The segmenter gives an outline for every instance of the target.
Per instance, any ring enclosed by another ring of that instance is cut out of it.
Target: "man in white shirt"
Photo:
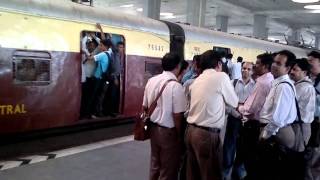
[[[220,150],[221,142],[219,134],[221,128],[223,128],[225,121],[225,110],[226,104],[235,108],[238,104],[238,98],[236,94],[229,78],[225,73],[221,72],[222,66],[221,56],[216,52],[210,50],[201,55],[200,68],[204,71],[194,81],[190,86],[190,109],[188,119],[187,117],[188,126],[185,138],[187,149],[187,180],[212,179],[222,179],[220,160]]]
[[[271,71],[275,79],[272,83],[272,86],[265,103],[260,113],[261,122],[267,122],[260,135],[260,140],[266,140],[273,136],[276,140],[273,142],[277,145],[272,147],[277,151],[265,151],[261,158],[265,158],[261,163],[261,172],[258,179],[295,179],[294,175],[295,173],[294,169],[295,164],[290,163],[291,159],[289,157],[287,152],[282,150],[288,148],[292,148],[295,142],[295,135],[292,128],[286,128],[297,119],[297,114],[296,104],[295,100],[296,94],[293,82],[289,78],[288,74],[296,58],[294,54],[286,49],[277,53],[272,64]],[[283,152],[278,154],[279,156],[274,152]]]
[[[234,178],[239,179],[243,178],[245,176],[245,172],[242,160],[240,159],[238,149],[237,142],[242,124],[242,117],[240,113],[235,110],[235,108],[227,108],[228,116],[226,130],[223,147],[223,165],[224,170],[223,172],[224,178],[228,179],[230,176],[230,172],[232,168],[232,172],[231,174]],[[242,66],[242,79],[236,79],[231,81],[235,89],[235,91],[239,99],[239,103],[244,103],[245,101],[253,91],[255,83],[251,77],[253,69],[253,63],[245,62]],[[237,158],[235,161],[235,157]]]
[[[231,63],[231,71],[230,76],[231,74],[231,79],[241,79],[242,73],[241,75],[242,64],[243,58],[239,56],[237,59],[237,62],[233,63]]]
[[[315,105],[315,90],[313,86],[313,82],[311,80],[308,76],[310,72],[311,67],[307,60],[308,59],[297,59],[297,60],[290,73],[290,75],[291,79],[295,81],[296,95],[300,111],[301,116],[301,120],[305,123],[302,124],[303,128],[303,135],[305,143],[306,144],[308,144],[311,134],[311,123],[312,123],[314,119]]]
[[[180,71],[181,73],[180,58],[178,54],[168,53],[163,57],[162,62],[163,73],[159,75],[155,76],[148,80],[145,89],[143,101],[143,107],[146,112],[147,110],[155,99],[166,82],[168,82],[161,96],[157,102],[157,105],[150,118],[152,123],[151,128],[150,143],[151,141],[151,155],[150,176],[150,180],[157,180],[161,179],[165,180],[178,179],[178,172],[181,159],[181,151],[180,146],[182,142],[181,139],[182,132],[181,125],[183,118],[183,113],[185,112],[187,103],[183,88],[181,84],[176,81]],[[169,82],[167,80],[175,80]]]

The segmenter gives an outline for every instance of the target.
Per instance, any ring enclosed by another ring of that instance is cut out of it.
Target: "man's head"
[[[250,78],[253,73],[253,63],[249,62],[244,62],[242,65],[242,71],[241,69],[242,74],[242,78],[245,79],[246,79]]]
[[[222,64],[221,55],[217,52],[212,51],[214,50],[209,50],[205,52],[201,55],[200,63],[200,67],[202,71],[203,71],[207,69],[216,69],[218,71],[222,71]]]
[[[180,56],[176,53],[167,53],[162,59],[162,67],[164,71],[169,71],[173,73],[178,77],[179,74],[182,68],[181,67],[181,63]]]
[[[35,68],[35,64],[34,60],[30,59],[23,59],[21,63],[23,67],[23,68],[30,69],[34,69]]]
[[[226,55],[226,59],[231,60],[233,58],[233,54],[230,53]]]
[[[87,44],[87,48],[90,54],[91,53],[96,49],[96,43],[93,41],[88,41]]]
[[[243,57],[239,56],[237,59],[237,62],[242,63],[243,61]]]
[[[310,71],[311,65],[309,64],[307,59],[303,58],[304,59],[297,59],[293,67],[290,72],[290,76],[292,80],[294,80],[296,82],[301,80],[307,76],[309,75]]]
[[[110,48],[112,47],[112,41],[109,39],[103,39],[105,40],[101,40],[99,46],[100,51],[106,51]]]
[[[124,54],[125,50],[125,46],[123,42],[118,42],[117,45],[117,49],[120,54]]]
[[[261,54],[257,56],[257,58],[255,68],[255,72],[257,76],[260,76],[266,73],[270,72],[272,63],[273,62],[273,58],[271,54],[265,53],[263,54]]]
[[[274,61],[272,64],[271,68],[271,72],[275,78],[277,78],[286,74],[288,74],[296,60],[296,56],[291,52],[287,50],[283,50],[279,52],[278,52],[274,59]]]
[[[311,73],[313,76],[317,76],[320,72],[320,53],[316,51],[313,51],[309,53],[308,56],[308,62],[310,63],[311,67]]]

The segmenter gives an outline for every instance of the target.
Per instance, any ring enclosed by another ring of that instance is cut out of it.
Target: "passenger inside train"
[[[104,118],[108,116],[114,117],[120,114],[120,109],[121,84],[123,83],[125,58],[125,45],[123,36],[115,34],[104,33],[100,24],[95,24],[99,32],[83,31],[81,45],[82,53],[82,73],[81,78],[82,86],[81,109],[81,118],[91,119]]]

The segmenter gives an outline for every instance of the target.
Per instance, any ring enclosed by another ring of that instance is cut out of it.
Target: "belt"
[[[220,133],[220,129],[218,128],[214,128],[208,127],[200,126],[193,124],[188,124],[191,126],[199,128],[213,133]]]
[[[157,123],[150,121],[150,124],[154,126],[157,126],[163,128],[169,129],[173,129],[175,127],[171,128],[160,125]]]

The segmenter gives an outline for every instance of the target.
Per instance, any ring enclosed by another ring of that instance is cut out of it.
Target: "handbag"
[[[169,79],[171,80],[166,81],[164,85],[162,87],[160,91],[153,102],[151,104],[149,108],[145,111],[144,111],[137,116],[135,117],[134,134],[134,140],[141,141],[142,141],[146,140],[150,138],[150,128],[151,122],[150,117],[154,111],[157,106],[157,102],[160,97],[161,97],[162,93],[169,82],[173,81],[177,81],[173,79]]]
[[[305,150],[306,146],[307,145],[305,141],[303,128],[302,126],[304,122],[302,120],[300,111],[297,99],[295,97],[295,104],[297,111],[297,115],[298,119],[289,125],[279,129],[278,133],[276,135],[276,140],[281,144],[293,151],[298,152],[302,152]],[[293,88],[291,84],[286,82],[281,82],[284,83],[289,84],[292,89],[294,89]]]

